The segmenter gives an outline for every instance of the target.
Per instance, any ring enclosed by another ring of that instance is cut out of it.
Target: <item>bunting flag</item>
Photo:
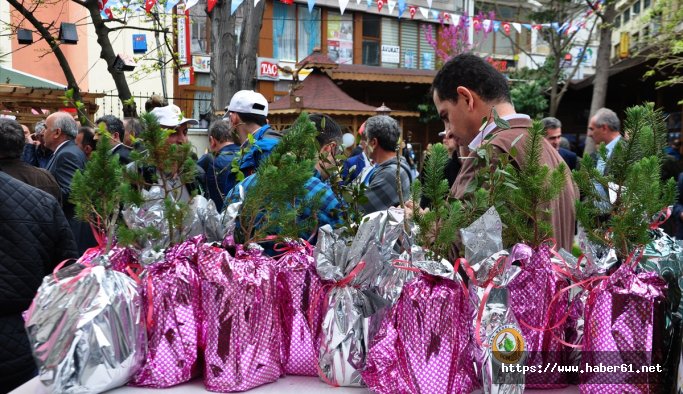
[[[482,27],[482,24],[479,18],[477,17],[476,16],[473,20],[472,24],[474,29],[474,31],[480,31]]]
[[[423,7],[419,7],[419,11],[420,11],[424,19],[428,19],[429,17],[429,11],[428,9]]]
[[[532,28],[531,24],[522,24],[523,27],[528,30],[532,30]]]
[[[427,0],[428,8],[431,9],[432,7],[432,0]]]
[[[510,24],[512,25],[512,26],[517,32],[517,33],[521,34],[521,24],[519,23],[514,22]]]
[[[390,14],[392,14],[395,7],[396,7],[397,1],[395,0],[388,0],[389,15]]]
[[[242,4],[244,0],[232,0],[231,5],[231,15],[233,15],[237,9]],[[291,4],[290,2],[289,4]],[[293,3],[293,0],[292,1]]]
[[[168,13],[170,13],[175,6],[181,1],[179,0],[168,0],[165,5],[165,11]]]
[[[101,16],[103,20],[105,20],[114,19],[113,14],[110,8],[107,8],[101,11]]]
[[[185,3],[185,10],[189,10],[189,9],[197,4],[199,0],[186,0]]]
[[[451,23],[452,23],[456,26],[458,26],[460,23],[461,16],[457,14],[453,13],[450,14]]]
[[[504,34],[509,35],[511,27],[509,22],[503,22],[502,25],[502,27]]]
[[[499,21],[493,21],[493,28],[494,32],[498,32],[500,30],[501,26],[501,22]]]
[[[485,32],[490,32],[491,30],[491,22],[493,22],[489,19],[484,19],[482,23],[482,27]]]
[[[410,6],[409,9],[410,18],[413,19],[417,11],[417,8],[414,6]]]
[[[259,0],[254,0],[254,7],[258,6],[256,5],[261,1]]]
[[[155,4],[156,4],[157,0],[145,0],[145,11],[148,13],[150,13]]]
[[[382,9],[384,5],[384,1],[382,0],[378,0],[377,3],[377,7],[379,12],[381,12]]]
[[[445,24],[446,23],[450,23],[450,14],[446,12],[443,12],[441,17]]]
[[[356,4],[359,5],[361,1],[362,0],[356,0]]]
[[[294,0],[280,0],[281,3],[285,4],[290,5],[294,4]]]
[[[438,20],[439,20],[440,12],[437,10],[431,9],[430,11],[433,19]]]
[[[401,18],[402,14],[405,12],[406,8],[406,1],[404,0],[398,0],[398,17]]]
[[[316,1],[317,0],[307,0],[308,10],[309,10],[309,14],[313,12],[312,11],[315,5]],[[341,7],[342,7],[342,3],[340,0],[339,4],[342,15],[344,11],[343,10]],[[347,5],[344,5],[344,9],[346,6]],[[348,0],[347,3],[348,5]]]
[[[100,12],[106,8],[110,8],[106,6],[108,0],[98,0],[98,4]]]
[[[542,25],[538,24],[535,24],[531,27],[535,30],[538,31],[542,30]]]
[[[372,0],[366,0],[367,6],[369,9],[372,5]]]
[[[340,13],[343,15],[346,8],[349,2],[349,0],[339,0]],[[312,12],[313,6],[315,4],[315,0],[308,0],[309,8],[309,13]]]
[[[217,0],[207,0],[207,11],[210,12],[211,12],[217,3]]]

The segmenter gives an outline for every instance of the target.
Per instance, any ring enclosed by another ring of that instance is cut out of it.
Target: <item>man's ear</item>
[[[477,94],[471,91],[471,90],[467,88],[462,86],[458,86],[456,90],[458,94],[458,99],[460,100],[464,100],[466,104],[468,109],[472,110],[474,106],[474,95]]]
[[[90,156],[93,150],[93,149],[90,145],[86,145],[84,148],[84,152],[88,158]]]

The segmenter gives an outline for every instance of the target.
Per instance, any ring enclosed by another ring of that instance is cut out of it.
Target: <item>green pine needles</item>
[[[96,130],[100,136],[95,150],[83,171],[77,170],[73,178],[71,186],[70,200],[75,206],[76,216],[82,221],[89,223],[100,237],[106,237],[106,252],[111,249],[121,204],[125,196],[129,191],[129,185],[123,182],[123,169],[119,162],[118,155],[111,155],[112,146],[109,134],[104,130]]]
[[[139,137],[142,149],[131,151],[131,158],[135,163],[135,167],[127,169],[124,173],[124,179],[132,185],[125,197],[125,203],[141,206],[145,202],[141,191],[156,185],[162,187],[163,195],[164,217],[168,224],[170,243],[183,242],[184,224],[189,213],[189,207],[187,202],[183,200],[183,194],[186,189],[186,185],[195,181],[195,164],[191,156],[192,146],[188,143],[180,145],[168,143],[168,137],[173,134],[175,130],[162,128],[154,114],[146,113],[141,115],[140,119],[143,126],[143,130]],[[151,227],[133,230],[121,225],[118,236],[123,244],[132,244],[140,237],[155,237],[160,235],[157,229]]]
[[[505,166],[504,174],[506,178],[503,184],[504,188],[500,205],[495,207],[501,211],[502,220],[505,224],[504,235],[506,239],[522,242],[535,247],[553,235],[553,230],[550,220],[549,203],[560,195],[568,175],[564,162],[554,169],[541,164],[543,141],[545,132],[541,123],[536,120],[529,129],[523,151],[525,158],[518,168],[510,163]],[[513,143],[510,154],[514,157],[519,154]]]
[[[251,243],[263,241],[274,235],[279,239],[296,239],[302,234],[310,234],[317,226],[316,213],[320,204],[318,194],[312,198],[307,198],[306,182],[313,176],[313,169],[318,157],[317,143],[315,139],[317,132],[315,126],[308,118],[307,113],[302,113],[276,146],[272,152],[258,167],[256,177],[247,190],[243,201],[238,219],[238,229],[235,235],[237,242],[246,245]]]
[[[413,220],[420,230],[417,239],[417,243],[429,251],[432,258],[447,258],[458,235],[459,229],[466,226],[468,222],[467,217],[463,213],[463,205],[459,200],[448,200],[449,188],[448,182],[445,178],[445,169],[450,159],[448,152],[444,145],[439,143],[432,146],[432,150],[426,161],[423,169],[424,173],[424,185],[418,180],[413,181],[412,190],[412,200],[418,205],[423,197],[429,200],[429,209],[424,210],[416,209],[413,215]]]
[[[675,180],[671,179],[666,182],[661,181],[660,174],[667,134],[663,116],[660,110],[655,110],[652,103],[627,108],[624,125],[625,137],[618,142],[609,158],[604,144],[598,150],[599,158],[606,163],[604,174],[597,170],[595,160],[587,155],[582,159],[580,170],[574,172],[574,178],[584,198],[576,203],[577,219],[586,232],[590,241],[614,248],[622,261],[638,246],[646,244],[651,241],[648,231],[652,218],[664,208],[673,203],[676,197],[676,189]]]

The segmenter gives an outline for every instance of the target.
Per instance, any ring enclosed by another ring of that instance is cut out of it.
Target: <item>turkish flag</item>
[[[409,12],[411,19],[413,19],[416,13],[417,9],[415,6],[410,6],[409,8]]]
[[[539,24],[535,24],[534,26],[533,24],[533,29],[539,31],[543,30],[542,29],[542,26]]]
[[[508,35],[510,34],[510,30],[511,28],[510,23],[506,22],[503,22],[502,26],[505,34]]]
[[[105,9],[106,3],[109,1],[107,0],[98,0],[99,10],[101,11]]]
[[[477,17],[476,16],[473,20],[473,27],[475,31],[480,31],[481,29],[481,22],[479,18]]]
[[[145,9],[147,13],[150,13],[157,0],[145,0]]]
[[[384,5],[384,1],[382,0],[378,0],[377,5],[379,13],[382,9]]]
[[[211,12],[217,3],[217,0],[208,0],[207,4],[207,8],[208,12]]]

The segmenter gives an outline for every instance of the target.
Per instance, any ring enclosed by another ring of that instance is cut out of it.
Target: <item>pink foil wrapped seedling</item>
[[[281,256],[277,260],[277,304],[282,326],[281,358],[285,374],[296,375],[317,376],[317,364],[321,318],[321,303],[319,297],[322,287],[322,282],[317,273],[311,245],[302,240],[296,242],[292,241],[281,245],[276,245],[276,251],[281,252]]]
[[[590,291],[585,307],[585,327],[580,368],[585,370],[580,375],[581,383],[579,387],[581,393],[656,393],[665,391],[663,386],[664,378],[661,373],[635,373],[642,366],[663,365],[667,349],[661,349],[664,341],[667,308],[666,295],[666,283],[656,272],[636,273],[631,262],[633,255],[611,275]],[[609,372],[589,370],[586,366],[599,366],[601,363],[606,366],[626,365],[628,369]]]
[[[365,382],[373,392],[385,394],[402,393],[470,393],[480,385],[474,369],[474,357],[471,339],[472,306],[466,289],[457,274],[455,280],[452,266],[446,262],[414,262],[414,267],[406,267],[418,271],[418,276],[406,283],[399,299],[389,310],[369,349],[366,367],[361,373]],[[439,273],[431,269],[436,265],[442,266]]]
[[[202,281],[202,307],[204,318],[202,340],[204,351],[204,383],[208,390],[218,392],[245,391],[264,384],[276,381],[283,373],[280,357],[281,328],[276,299],[275,262],[257,246],[244,249],[241,245],[237,245],[234,257],[224,249],[205,244],[200,247],[198,262]]]
[[[545,243],[534,249],[523,244],[516,244],[508,258],[519,263],[522,271],[508,284],[510,295],[510,305],[524,336],[527,354],[526,359],[527,365],[567,365],[569,352],[560,340],[564,340],[566,316],[568,312],[568,293],[564,292],[559,300],[551,305],[554,295],[567,286],[568,282],[554,271],[550,259],[552,250]],[[554,368],[533,373],[527,373],[525,377],[526,388],[564,388],[568,382],[567,374]]]
[[[200,372],[199,355],[199,344],[201,324],[201,284],[196,265],[198,246],[204,241],[201,235],[173,246],[167,250],[163,261],[147,266],[145,272],[141,278],[141,285],[146,315],[146,322],[148,337],[148,353],[144,364],[131,381],[130,385],[160,388],[170,387],[189,381]]]

